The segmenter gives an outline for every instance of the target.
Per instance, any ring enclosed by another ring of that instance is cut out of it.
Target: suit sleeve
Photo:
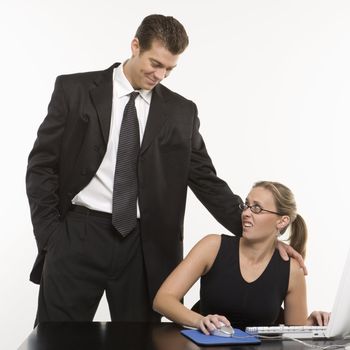
[[[226,228],[234,234],[239,236],[242,234],[241,213],[238,205],[243,202],[240,197],[232,192],[226,182],[218,177],[212,162],[208,154],[202,137],[199,132],[199,120],[197,114],[197,109],[195,105],[195,115],[192,136],[192,146],[191,161],[189,177],[189,186],[196,196],[215,218],[219,222]]]
[[[56,80],[55,87],[48,108],[48,114],[39,128],[33,148],[29,155],[26,177],[26,187],[30,208],[33,228],[39,251],[45,249],[48,240],[51,235],[58,227],[60,223],[59,218],[59,197],[58,193],[59,185],[59,164],[61,144],[67,113],[66,103],[60,76]]]

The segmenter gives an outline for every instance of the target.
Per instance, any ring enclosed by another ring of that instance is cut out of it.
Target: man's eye
[[[159,63],[155,62],[151,62],[152,67],[157,68],[161,66]]]

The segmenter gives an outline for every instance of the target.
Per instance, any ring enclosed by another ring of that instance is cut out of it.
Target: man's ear
[[[132,57],[138,56],[140,51],[140,46],[139,41],[137,37],[136,37],[132,39],[131,45]]]

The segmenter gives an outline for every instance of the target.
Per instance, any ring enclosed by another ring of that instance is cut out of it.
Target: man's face
[[[169,51],[158,41],[154,41],[150,49],[141,53],[139,43],[137,38],[134,38],[132,42],[132,57],[126,63],[124,69],[125,74],[134,89],[140,89],[151,90],[166,77],[169,75],[172,70],[176,66],[179,55],[174,55]]]

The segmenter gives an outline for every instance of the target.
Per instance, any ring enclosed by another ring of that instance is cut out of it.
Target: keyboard
[[[307,339],[322,338],[326,338],[326,326],[290,326],[280,325],[278,326],[266,326],[250,327],[246,327],[245,331],[250,334],[256,336],[260,336],[261,338],[266,337],[277,337],[288,338]]]

